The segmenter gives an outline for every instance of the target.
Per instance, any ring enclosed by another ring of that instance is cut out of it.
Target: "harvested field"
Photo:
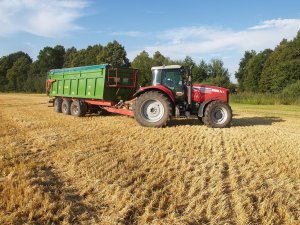
[[[267,106],[233,105],[234,117],[232,127],[224,129],[212,129],[198,124],[197,120],[180,119],[171,122],[170,126],[162,129],[145,128],[138,125],[134,119],[123,116],[100,116],[92,115],[80,118],[55,113],[52,108],[47,107],[48,98],[42,95],[8,94],[0,94],[0,224],[184,224],[300,224],[300,106]]]

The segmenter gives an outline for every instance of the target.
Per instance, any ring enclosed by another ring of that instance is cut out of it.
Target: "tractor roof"
[[[180,65],[168,65],[166,66],[160,66],[152,67],[151,70],[162,69],[179,69],[184,67]]]

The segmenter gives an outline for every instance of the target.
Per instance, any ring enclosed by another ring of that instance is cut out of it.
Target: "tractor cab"
[[[184,101],[185,96],[184,79],[185,71],[183,67],[179,65],[171,65],[169,66],[161,66],[153,67],[151,68],[152,72],[152,86],[161,85],[162,85],[170,89],[174,94],[176,101]]]

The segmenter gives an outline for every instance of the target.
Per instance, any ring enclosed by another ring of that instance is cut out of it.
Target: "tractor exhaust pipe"
[[[191,109],[192,103],[192,70],[194,65],[191,65],[189,69],[188,70],[188,81],[187,85],[188,93],[188,105],[189,109]]]

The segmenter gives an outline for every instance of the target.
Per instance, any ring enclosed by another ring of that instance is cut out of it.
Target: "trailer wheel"
[[[55,98],[54,101],[53,105],[54,107],[54,111],[58,113],[62,113],[62,99],[60,98]]]
[[[66,115],[70,115],[71,113],[71,105],[72,101],[70,100],[64,99],[62,102],[61,109],[62,107],[62,113]]]
[[[75,116],[80,117],[85,115],[87,111],[87,104],[85,102],[77,100],[75,100],[71,103],[70,112],[71,110],[71,115]]]
[[[217,128],[222,128],[227,127],[229,126],[232,119],[232,111],[230,106],[226,103],[222,101],[214,101],[210,103],[209,104],[205,110],[203,120],[204,124],[208,126],[208,127]]]
[[[133,106],[133,110],[135,118],[140,125],[148,127],[164,127],[171,116],[171,104],[167,97],[161,93],[156,91],[149,91],[145,93],[140,95],[136,100]]]

